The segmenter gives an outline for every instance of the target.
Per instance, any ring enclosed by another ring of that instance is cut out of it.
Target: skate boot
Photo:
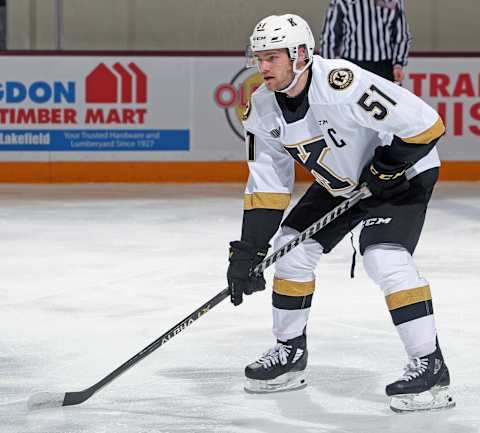
[[[386,394],[392,397],[390,404],[390,408],[396,412],[410,412],[451,408],[455,406],[455,402],[448,388],[450,381],[449,372],[444,360],[439,346],[437,341],[437,349],[432,353],[423,357],[411,359],[405,368],[403,376],[398,380],[386,386]]]
[[[306,388],[305,370],[307,363],[308,354],[306,346],[306,336],[302,335],[285,342],[278,341],[274,347],[266,352],[256,361],[248,365],[245,369],[246,380],[245,391],[251,393],[267,393]]]

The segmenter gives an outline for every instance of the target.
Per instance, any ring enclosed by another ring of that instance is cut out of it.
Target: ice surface
[[[65,393],[38,392],[29,397],[27,401],[27,406],[29,410],[36,410],[53,408],[57,408],[62,406],[65,398]]]
[[[431,283],[439,337],[450,369],[457,407],[449,411],[424,414],[397,415],[390,411],[383,390],[386,383],[398,377],[406,360],[380,292],[368,279],[359,263],[354,281],[349,278],[351,247],[347,238],[317,267],[317,286],[309,326],[309,350],[308,387],[301,391],[269,395],[248,395],[243,390],[243,367],[272,345],[269,292],[253,294],[237,309],[225,301],[82,405],[28,413],[26,399],[38,391],[61,393],[81,390],[98,381],[225,287],[227,242],[240,236],[243,185],[174,185],[0,186],[0,433],[151,433],[155,432],[372,433],[438,432],[461,433],[480,431],[479,265],[480,259],[480,184],[444,183],[436,189],[416,256],[417,265]]]

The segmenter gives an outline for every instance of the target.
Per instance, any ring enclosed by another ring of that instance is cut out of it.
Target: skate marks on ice
[[[26,414],[24,408],[12,401],[10,405],[0,406],[0,432],[5,433],[134,433],[184,432],[247,433],[253,432],[278,433],[340,432],[345,433],[398,433],[428,431],[439,433],[472,433],[478,431],[475,427],[480,418],[463,419],[469,413],[461,410],[465,402],[458,402],[459,408],[440,413],[396,415],[388,409],[388,399],[382,392],[387,379],[379,370],[335,366],[333,362],[309,365],[307,372],[308,387],[304,390],[272,395],[248,395],[243,390],[244,379],[243,368],[245,361],[232,354],[228,344],[215,355],[204,359],[199,352],[199,363],[194,358],[183,368],[155,368],[143,381],[131,380],[119,381],[78,407],[57,409]],[[41,359],[27,359],[17,378],[13,376],[10,388],[0,381],[0,395],[7,395],[11,398],[30,395],[32,385],[37,391],[39,378],[29,372],[29,365],[40,365]],[[12,365],[21,366],[21,361],[13,353],[9,358],[3,357],[3,373],[12,375]],[[201,368],[210,362],[216,367]],[[189,366],[198,363],[198,368]],[[315,358],[322,358],[319,352]],[[193,348],[192,357],[197,351]]]
[[[243,391],[243,372],[241,366],[236,370],[231,368],[174,368],[158,370],[148,382],[115,385],[81,406],[28,413],[17,408],[5,418],[0,418],[3,433],[99,433],[156,433],[161,432],[178,433],[247,433],[251,432],[276,433],[312,433],[335,432],[349,433],[380,432],[399,433],[428,431],[456,433],[472,433],[478,431],[472,426],[468,427],[449,419],[448,411],[441,413],[397,415],[388,410],[387,399],[379,390],[383,383],[383,378],[376,377],[375,372],[352,368],[341,368],[328,365],[311,365],[308,370],[309,386],[304,390],[266,395],[250,395]]]
[[[237,432],[291,433],[292,429],[297,432],[307,433],[336,431],[356,433],[361,432],[378,432],[405,433],[405,428],[413,432],[429,430],[441,433],[472,433],[477,431],[473,428],[450,420],[450,413],[409,414],[404,416],[395,414],[388,408],[389,398],[383,394],[384,378],[379,377],[375,372],[352,368],[342,368],[329,365],[310,365],[307,370],[307,380],[309,384],[306,389],[284,393],[264,394],[248,394],[242,391],[244,380],[242,366],[236,372],[229,369],[193,369],[187,368],[162,370],[157,373],[163,377],[159,384],[166,380],[168,384],[167,388],[178,387],[190,391],[175,401],[168,398],[169,409],[171,413],[179,412],[184,419],[183,428],[191,421],[186,416],[191,407],[194,413],[203,413],[209,416],[210,429],[216,431]],[[176,431],[173,425],[169,425],[169,431]],[[192,431],[196,431],[193,424]]]
[[[34,352],[25,353],[25,346],[30,348],[33,346],[20,341],[9,341],[0,341],[0,432],[3,432],[2,427],[2,420],[4,416],[13,411],[27,412],[26,401],[32,387],[36,385],[39,381],[36,373],[39,365],[46,362],[46,358]]]
[[[317,431],[350,433],[367,432],[383,432],[398,433],[428,431],[432,431],[444,433],[468,433],[478,431],[474,428],[451,420],[448,411],[441,413],[416,414],[400,415],[392,413],[388,407],[389,399],[383,393],[384,379],[374,372],[352,368],[336,367],[329,365],[310,365],[307,371],[308,388],[297,393],[279,394],[273,397],[281,415],[281,420],[289,420],[287,425],[278,425],[273,429],[270,425],[270,420],[264,421],[264,427],[262,431],[266,433],[276,431],[281,433],[291,431],[294,425],[296,431],[308,433]],[[264,400],[271,396],[255,396],[257,400]]]

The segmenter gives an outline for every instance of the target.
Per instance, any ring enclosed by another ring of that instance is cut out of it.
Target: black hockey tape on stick
[[[34,410],[75,405],[81,404],[97,392],[164,344],[183,331],[230,295],[228,287],[220,292],[193,312],[135,355],[99,381],[88,388],[78,391],[62,393],[54,392],[41,392],[31,395],[27,402],[28,410]],[[253,272],[260,273],[301,243],[312,236],[328,224],[337,218],[355,205],[361,200],[371,195],[367,187],[363,185],[351,197],[345,200],[310,226],[296,237],[269,256],[254,268]]]

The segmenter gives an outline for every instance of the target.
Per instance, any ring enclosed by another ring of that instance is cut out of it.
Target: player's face
[[[294,76],[292,64],[286,49],[282,49],[280,50],[271,50],[256,52],[255,55],[258,68],[267,87],[271,91],[277,91],[283,89],[289,85]]]

